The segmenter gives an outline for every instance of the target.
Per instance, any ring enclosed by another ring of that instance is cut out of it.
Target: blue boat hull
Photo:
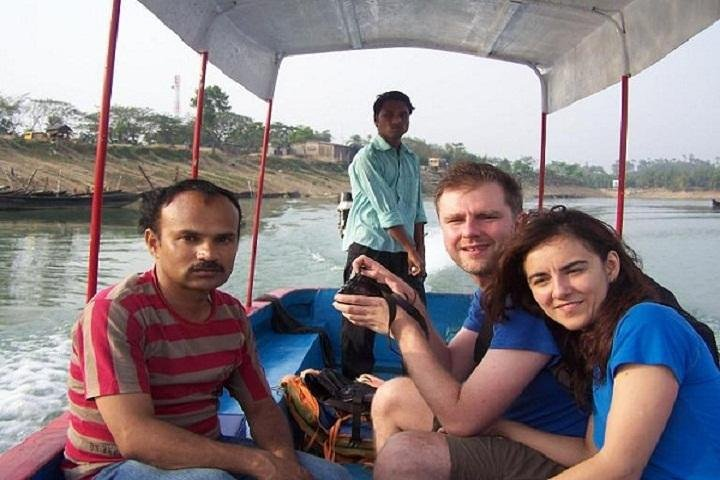
[[[271,327],[272,305],[257,301],[250,316],[253,326],[260,356],[269,382],[272,387],[278,386],[283,376],[309,368],[322,368],[324,363],[318,334],[283,334],[274,332]],[[60,469],[68,414],[64,414],[43,429],[29,437],[22,443],[0,456],[0,478],[8,480],[31,478],[35,480],[55,480],[63,478]],[[285,309],[303,325],[325,328],[331,340],[336,364],[340,365],[340,317],[338,312],[332,308],[332,299],[335,293],[335,289],[295,289],[275,291],[271,293],[280,298]],[[448,340],[459,329],[468,309],[471,296],[458,294],[428,293],[428,309],[436,330]],[[245,434],[244,416],[237,402],[224,391],[219,404],[219,417],[223,434],[232,436]],[[376,336],[374,350],[376,361],[376,373],[386,378],[401,373],[401,358],[390,349],[390,342],[385,336]],[[371,478],[371,472],[360,465],[347,465],[354,478]],[[282,402],[282,395],[279,389],[273,387],[273,394],[278,402]]]

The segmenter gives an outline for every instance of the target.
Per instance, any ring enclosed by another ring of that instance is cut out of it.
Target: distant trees
[[[149,144],[180,145],[188,145],[192,137],[192,124],[177,117],[151,112],[146,116],[144,138],[145,142]]]
[[[23,98],[14,98],[0,95],[0,134],[12,134],[16,133],[19,123],[19,116],[21,112],[21,107]]]
[[[83,114],[68,102],[49,99],[25,99],[23,107],[24,124],[27,129],[34,131],[41,129],[46,129],[59,124],[72,124]]]
[[[97,134],[98,112],[81,112],[69,103],[51,99],[31,99],[26,96],[12,97],[0,95],[0,134],[18,135],[25,130],[42,130],[58,124],[66,124],[72,127],[77,141],[85,143],[95,143]],[[626,184],[629,188],[666,188],[674,190],[712,189],[720,191],[720,156],[709,162],[689,154],[680,159],[668,158],[632,160],[628,162]],[[109,141],[116,144],[191,145],[194,125],[194,118],[180,118],[155,112],[146,108],[115,105],[111,107]],[[205,91],[203,131],[203,143],[240,153],[260,152],[264,125],[249,117],[232,112],[228,95],[219,86],[208,86]],[[464,160],[491,163],[510,173],[524,183],[536,183],[538,176],[534,158],[525,156],[511,161],[506,158],[482,156],[469,152],[463,143],[457,142],[441,145],[430,143],[421,138],[407,137],[402,140],[418,155],[422,164],[426,164],[429,158],[442,158],[451,163]],[[617,163],[608,174],[602,167],[557,161],[547,163],[546,180],[548,184],[609,188],[617,175]],[[271,141],[275,147],[288,148],[293,144],[313,140],[332,141],[330,130],[317,131],[307,125],[290,125],[274,122],[271,129]],[[372,140],[372,135],[353,134],[346,143],[357,150]],[[198,98],[196,94],[190,104],[195,107]]]
[[[633,162],[633,170],[627,174],[627,186],[638,188],[667,188],[673,190],[720,190],[720,161],[716,158],[714,162],[698,159],[691,154],[682,160],[665,158],[651,160],[647,159]]]
[[[203,139],[212,146],[213,152],[224,143],[232,130],[235,119],[231,111],[231,106],[229,102],[229,96],[218,86],[213,85],[206,88],[204,94],[203,119]],[[191,101],[191,106],[196,108],[197,104],[197,90]]]
[[[16,98],[0,95],[0,134],[21,134],[24,130],[41,131],[58,124],[67,124],[73,129],[75,138],[80,142],[91,143],[96,142],[99,112],[81,112],[69,103],[51,99],[31,99],[26,96]],[[195,118],[180,118],[155,112],[150,109],[119,105],[112,105],[110,113],[108,142],[118,144],[144,144],[191,145]],[[249,117],[232,112],[229,97],[220,87],[212,85],[206,88],[204,98],[202,142],[215,148],[228,148],[237,153],[258,152],[261,148],[264,125]],[[317,131],[306,125],[293,126],[276,122],[273,126],[272,142],[279,146],[288,146],[293,143],[311,140],[331,141],[332,136],[329,130]],[[190,102],[194,108],[197,104],[197,92]]]

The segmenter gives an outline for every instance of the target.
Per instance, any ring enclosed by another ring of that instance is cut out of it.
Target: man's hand
[[[408,252],[408,273],[412,276],[418,276],[424,274],[425,268],[425,264],[422,256],[416,249],[412,249],[412,250]]]
[[[369,329],[379,334],[388,335],[392,338],[398,338],[406,328],[415,328],[422,333],[420,326],[403,308],[398,307],[392,323],[392,331],[390,327],[389,308],[386,300],[381,297],[372,297],[357,295],[336,294],[333,306],[346,318],[355,325]],[[421,314],[426,316],[426,312],[422,309]]]
[[[388,305],[385,299],[381,297],[372,297],[360,295],[337,294],[333,303],[333,307],[342,313],[342,315],[355,325],[367,328],[377,333],[384,335],[388,335],[389,331],[389,310]]]
[[[361,255],[353,261],[353,272],[362,272],[362,274],[388,286],[393,292],[404,296],[409,301],[413,303],[417,295],[414,289],[397,276],[384,267],[378,262],[364,255]]]
[[[425,267],[424,256],[424,230],[422,224],[416,224],[415,240],[412,240],[407,234],[403,226],[398,226],[391,227],[386,230],[390,237],[391,237],[401,245],[407,254],[408,258],[408,274],[414,276],[423,275]]]
[[[311,474],[300,465],[296,459],[286,459],[275,456],[268,452],[263,452],[263,456],[267,461],[263,469],[256,477],[271,480],[293,480],[297,479],[304,480],[313,480]]]

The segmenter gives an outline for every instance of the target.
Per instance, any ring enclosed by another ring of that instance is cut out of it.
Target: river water
[[[16,443],[58,414],[65,407],[65,380],[70,346],[69,330],[84,301],[88,240],[88,213],[0,213],[0,453]],[[646,271],[674,292],[684,306],[720,334],[720,298],[717,293],[717,269],[720,265],[720,212],[711,211],[709,201],[631,200],[626,204],[625,239],[642,257]],[[264,205],[254,296],[276,288],[297,286],[318,287],[337,287],[341,282],[344,258],[336,228],[335,205],[326,202],[302,200],[273,201]],[[109,285],[129,273],[143,271],[151,265],[141,237],[135,230],[136,213],[130,210],[108,210],[105,215],[100,258],[100,287]],[[455,267],[444,251],[432,204],[426,203],[429,221],[427,239],[428,289],[432,291],[471,291],[473,287],[468,278]],[[224,289],[245,300],[250,228],[246,224],[242,232],[235,272]],[[566,205],[577,207],[614,224],[614,201],[610,199],[565,200]],[[251,206],[243,203],[243,212],[251,212]]]

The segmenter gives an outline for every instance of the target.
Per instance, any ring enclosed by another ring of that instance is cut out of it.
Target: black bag
[[[333,370],[327,368],[320,371],[314,370],[307,370],[298,375],[286,376],[281,382],[287,407],[295,426],[302,432],[304,440],[298,448],[320,454],[329,461],[348,462],[371,462],[374,458],[374,442],[370,412],[370,408],[375,388],[363,383],[351,381]]]
[[[720,362],[717,344],[713,330],[706,324],[698,320],[681,306],[675,296],[671,291],[659,284],[653,279],[646,275],[657,291],[660,297],[658,302],[674,309],[684,317],[685,319],[704,341],[713,358],[716,365],[720,367]]]

